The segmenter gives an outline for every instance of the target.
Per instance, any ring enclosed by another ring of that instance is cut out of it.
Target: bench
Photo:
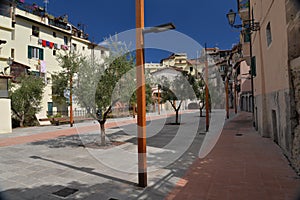
[[[53,124],[54,124],[58,126],[58,125],[66,123],[70,123],[70,118],[68,117],[58,117],[56,118],[51,118],[52,125]],[[74,119],[73,122],[74,124]]]
[[[68,117],[54,117],[50,118],[40,118],[39,121],[42,122],[47,122],[45,121],[51,122],[51,124],[57,125],[57,126],[61,124],[70,123],[70,118]],[[74,117],[73,120],[73,125],[76,122],[81,122],[87,120],[93,120],[93,118],[76,117]]]

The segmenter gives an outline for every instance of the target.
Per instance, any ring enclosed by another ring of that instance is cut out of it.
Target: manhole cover
[[[53,194],[60,197],[64,197],[64,198],[72,194],[73,194],[79,190],[77,189],[75,189],[66,187],[56,192],[52,193]]]
[[[237,133],[239,134],[235,134],[235,136],[243,136],[243,134]]]

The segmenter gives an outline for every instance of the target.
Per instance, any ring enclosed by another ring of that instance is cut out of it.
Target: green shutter
[[[254,55],[251,59],[251,73],[254,78],[256,75],[256,58]]]
[[[246,30],[244,33],[244,42],[250,42],[251,38],[251,34],[250,30]]]
[[[39,51],[39,58],[40,60],[44,60],[44,54],[43,49],[40,48]]]
[[[28,58],[31,59],[32,57],[32,47],[30,46],[28,46]]]

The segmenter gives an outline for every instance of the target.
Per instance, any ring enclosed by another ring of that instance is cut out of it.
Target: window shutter
[[[32,57],[32,47],[30,46],[28,46],[28,58],[31,59]]]
[[[44,54],[43,49],[39,49],[39,58],[40,60],[44,60]]]
[[[254,55],[251,59],[251,73],[253,77],[256,77],[256,58]]]

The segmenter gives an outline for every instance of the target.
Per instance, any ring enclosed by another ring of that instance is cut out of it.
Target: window
[[[12,48],[11,51],[11,58],[15,58],[15,49]]]
[[[267,44],[269,47],[272,42],[272,37],[271,28],[270,21],[267,25],[266,30]]]
[[[220,72],[224,72],[226,67],[223,65],[221,65],[220,68]]]
[[[82,48],[83,52],[85,49],[84,45]]]
[[[73,43],[72,45],[72,49],[70,50],[75,51],[77,50],[77,45]]]
[[[64,45],[68,45],[68,37],[66,36],[64,36]]]
[[[33,25],[32,28],[32,35],[38,37],[39,37],[39,27]]]
[[[44,60],[44,54],[43,49],[31,46],[28,46],[28,58],[31,59],[37,59]]]
[[[56,50],[53,50],[53,56],[57,55],[56,54]]]
[[[15,30],[11,31],[11,40],[15,40],[15,31],[13,31]]]
[[[53,32],[53,37],[55,37],[56,39],[57,35],[56,37],[56,32]]]

